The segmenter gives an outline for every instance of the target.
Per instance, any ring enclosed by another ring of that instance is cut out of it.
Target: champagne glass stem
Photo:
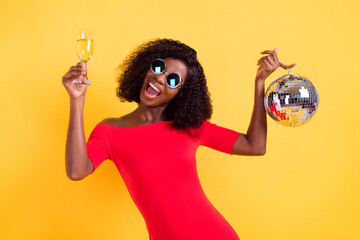
[[[82,80],[78,81],[79,80],[73,80],[73,83],[81,83],[92,84],[92,82],[87,79],[83,73],[82,76]],[[83,63],[83,67],[86,67],[86,62],[88,61],[84,60],[81,60],[81,63]]]
[[[83,63],[82,67],[86,67],[86,62],[88,61],[82,60],[81,59],[82,65]],[[82,74],[83,78],[85,78],[85,76],[86,75]]]

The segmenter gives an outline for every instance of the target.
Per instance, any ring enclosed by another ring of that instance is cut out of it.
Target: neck
[[[144,106],[141,102],[136,110],[132,112],[132,115],[143,122],[154,123],[167,120],[166,119],[164,113],[166,106],[158,107],[150,107]]]

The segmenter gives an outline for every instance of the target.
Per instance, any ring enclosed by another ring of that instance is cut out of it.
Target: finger
[[[296,63],[289,65],[287,65],[283,63],[280,61],[279,62],[281,67],[285,69],[291,68],[297,65]]]
[[[259,60],[257,65],[260,65],[264,63],[264,60],[268,59],[267,58],[267,56],[263,57],[263,58]]]
[[[266,67],[264,63],[264,60],[262,60],[259,64],[259,66],[260,64],[259,69],[264,68]]]
[[[65,74],[65,76],[63,78],[66,80],[70,80],[76,78],[78,78],[84,74],[82,72],[77,70],[72,70],[74,71],[71,71]]]
[[[265,59],[267,59],[269,55],[265,55],[267,56],[264,56],[258,60],[258,65],[262,63]]]
[[[87,78],[87,68],[80,67],[76,66],[77,67],[72,67],[71,70],[66,73],[64,77],[65,80],[71,80],[79,78],[85,76],[83,77]]]
[[[275,55],[277,59],[277,56],[278,48],[275,48],[275,49],[271,51],[272,50],[266,50],[260,53],[263,54],[269,54],[273,56],[275,60]]]
[[[292,68],[298,64],[295,63],[293,64],[285,66],[288,68]]]
[[[85,63],[81,62],[79,62],[78,61],[77,66],[84,67],[85,67]]]
[[[269,63],[275,67],[277,67],[277,65],[270,55],[267,57],[267,61],[269,61]]]
[[[257,61],[259,62],[267,58],[267,56],[264,56]]]
[[[77,69],[86,70],[88,68],[85,66],[83,66],[79,65],[81,66],[77,66],[76,65]]]
[[[71,77],[75,77],[85,74],[85,72],[80,70],[78,70],[74,69],[76,70],[72,70],[68,72],[65,76],[66,78],[66,76]]]
[[[71,66],[68,71],[75,70],[73,69],[78,69],[80,67],[76,66]]]
[[[74,71],[85,71],[86,69],[87,68],[83,68],[80,66],[74,66],[70,67],[71,68],[67,71],[69,72]]]
[[[261,59],[259,59],[257,65],[261,65],[263,62],[265,58]]]
[[[267,54],[266,53],[272,56],[274,61],[274,62],[278,63],[278,59],[277,54],[278,48],[274,49],[273,51],[267,50],[261,53]],[[263,59],[267,58],[269,56],[264,56],[258,60],[258,62],[262,60]]]
[[[275,52],[273,56],[274,57],[274,61],[278,64],[278,67],[280,65],[277,54],[278,48],[277,48],[273,51]]]
[[[80,68],[76,67],[77,68],[73,68],[68,71],[70,72],[79,72],[84,71]]]
[[[68,82],[70,82],[74,79],[80,78],[80,75],[75,75],[67,74],[69,75],[65,75],[63,78],[63,81]]]
[[[80,72],[83,74],[86,74],[84,73],[88,70],[87,69],[86,67],[73,67],[75,68],[71,68],[71,70],[69,72],[75,71]]]
[[[273,50],[266,50],[261,52],[261,54],[275,54],[273,53],[279,49],[275,49]]]
[[[267,59],[265,59],[264,62],[266,66],[266,70],[271,71],[272,71],[272,67],[270,63],[269,63]]]
[[[280,65],[278,64],[272,59],[270,55],[266,55],[268,56],[265,56],[259,60],[257,65],[260,65],[262,61],[263,63],[265,59],[271,66],[271,68],[267,69],[273,71],[273,70],[277,70],[275,69]]]
[[[74,71],[70,73],[72,76],[81,76],[85,74],[87,72],[81,71]]]

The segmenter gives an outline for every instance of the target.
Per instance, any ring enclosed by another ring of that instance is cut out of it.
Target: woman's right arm
[[[63,77],[62,82],[66,89],[70,97],[70,115],[67,135],[65,156],[66,174],[72,180],[81,180],[90,174],[94,167],[88,157],[85,135],[84,131],[83,116],[86,89],[88,84],[77,83],[73,83],[73,80],[78,79],[84,74],[87,79],[87,68],[82,67],[80,62],[76,66],[72,66],[69,70]]]

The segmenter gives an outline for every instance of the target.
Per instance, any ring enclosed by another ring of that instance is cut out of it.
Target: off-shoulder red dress
[[[202,132],[195,138],[190,136],[185,132],[171,127],[172,121],[164,121],[147,125],[125,128],[112,126],[105,123],[98,123],[91,133],[87,142],[88,156],[94,166],[94,170],[106,159],[111,160],[116,166],[122,177],[132,199],[144,218],[149,235],[149,240],[240,240],[233,228],[207,198],[201,186],[196,169],[196,151],[200,145],[206,146],[225,153],[231,154],[232,148],[240,133],[206,121],[201,126]]]

